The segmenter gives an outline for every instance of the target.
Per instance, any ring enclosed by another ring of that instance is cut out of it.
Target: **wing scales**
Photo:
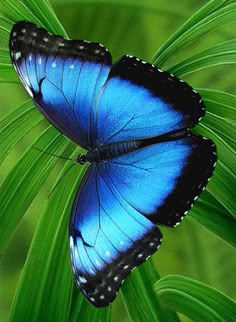
[[[92,138],[94,120],[97,106],[96,104],[98,96],[110,70],[111,60],[111,56],[107,49],[101,45],[96,43],[91,43],[79,40],[66,40],[59,36],[55,36],[50,34],[45,30],[29,22],[22,21],[15,24],[12,30],[10,38],[10,51],[13,64],[25,87],[33,99],[40,110],[52,124],[73,141],[83,147],[88,148],[93,145]]]
[[[120,286],[125,277],[129,274],[134,267],[141,263],[157,249],[160,245],[162,236],[158,228],[134,209],[126,204],[104,178],[103,169],[99,166],[91,166],[78,192],[75,200],[70,223],[70,244],[72,263],[74,272],[78,285],[88,300],[96,306],[105,306],[113,301]],[[95,195],[97,196],[91,200],[90,197]],[[96,186],[96,192],[93,190]]]

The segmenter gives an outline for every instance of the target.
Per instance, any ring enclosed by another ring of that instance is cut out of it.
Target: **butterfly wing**
[[[112,302],[123,280],[135,266],[140,264],[160,246],[162,236],[160,231],[154,224],[160,224],[174,227],[182,218],[193,202],[204,187],[212,173],[216,159],[215,152],[215,147],[211,141],[198,136],[191,136],[179,140],[154,144],[139,150],[90,167],[77,194],[73,208],[70,225],[70,245],[72,264],[77,283],[85,296],[94,306],[104,306]]]
[[[99,307],[107,305],[113,301],[122,282],[134,267],[141,263],[159,247],[161,242],[162,236],[158,228],[126,202],[103,177],[104,168],[100,165],[92,165],[87,172],[79,189],[74,204],[70,224],[70,250],[73,270],[78,285],[85,296],[92,304]]]
[[[134,152],[113,159],[109,161],[109,167],[105,162],[103,168],[103,177],[109,184],[130,205],[154,223],[173,227],[178,224],[206,185],[213,172],[216,161],[216,147],[212,141],[203,137],[195,135],[190,135],[187,137],[172,141],[153,144]]]
[[[91,148],[104,144],[108,144],[119,141],[160,135],[180,129],[192,127],[204,115],[205,109],[200,96],[189,86],[169,73],[161,71],[153,66],[134,57],[124,56],[111,67],[111,55],[102,45],[83,41],[66,40],[59,36],[50,35],[46,30],[38,27],[32,23],[23,21],[14,25],[10,38],[10,51],[13,64],[26,89],[33,98],[37,106],[51,123],[74,142],[86,148]]]
[[[99,99],[96,123],[96,138],[100,144],[110,144],[116,142],[125,140],[158,136],[173,131],[193,127],[205,113],[205,108],[200,95],[184,82],[176,77],[166,72],[160,70],[152,65],[134,57],[128,56],[124,56],[116,63],[112,67],[107,80],[103,88]]]
[[[62,37],[49,34],[45,29],[40,28],[29,22],[22,21],[15,24],[10,35],[10,51],[13,64],[22,82],[40,110],[51,123],[60,131],[76,143],[83,147],[89,147],[91,143],[90,139],[91,135],[94,111],[96,104],[97,98],[110,70],[111,56],[105,47],[97,43],[91,43],[84,41],[66,40]]]

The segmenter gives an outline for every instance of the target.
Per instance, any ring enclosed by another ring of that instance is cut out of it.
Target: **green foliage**
[[[169,275],[159,280],[155,285],[155,289],[164,304],[179,312],[181,312],[190,317],[195,321],[235,321],[236,311],[235,302],[216,290],[202,283],[182,276]]]
[[[207,108],[207,113],[195,131],[213,139],[217,146],[218,161],[215,173],[206,190],[201,196],[186,218],[197,224],[195,228],[187,219],[173,234],[164,229],[165,244],[172,241],[178,252],[186,251],[178,262],[163,246],[154,259],[154,265],[150,260],[134,271],[122,286],[121,294],[110,307],[98,310],[86,302],[74,284],[70,266],[67,230],[71,206],[76,191],[86,167],[74,166],[67,172],[71,165],[70,161],[58,163],[57,158],[38,151],[34,147],[54,154],[75,157],[80,150],[48,124],[29,100],[19,104],[9,112],[4,106],[0,123],[0,161],[3,167],[0,173],[3,178],[0,188],[0,228],[0,252],[5,256],[10,238],[27,212],[36,213],[39,218],[17,286],[10,312],[10,321],[180,321],[179,312],[196,321],[234,321],[236,314],[236,305],[234,301],[216,289],[218,287],[229,295],[235,296],[233,272],[235,262],[232,250],[217,237],[235,247],[236,243],[235,197],[236,181],[236,140],[236,96],[214,89],[219,88],[225,91],[234,89],[234,65],[236,61],[236,42],[228,25],[236,22],[236,1],[211,0],[191,16],[193,9],[187,4],[195,2],[182,0],[177,4],[170,1],[157,1],[109,0],[52,0],[54,10],[47,1],[27,0],[0,0],[0,86],[7,82],[9,86],[20,83],[10,61],[8,49],[9,33],[14,22],[25,19],[40,24],[52,32],[68,37],[60,21],[66,25],[69,32],[77,37],[105,43],[116,57],[128,52],[148,59],[160,44],[159,39],[163,33],[162,44],[154,57],[154,63],[159,67],[163,67],[180,77],[189,77],[195,84],[214,84],[213,88],[199,89]],[[41,214],[34,206],[43,188],[49,191],[55,183],[55,177],[62,180],[48,199],[44,196],[39,203],[43,203],[44,209]],[[190,17],[172,36],[164,32],[170,24],[170,20],[174,23]],[[184,262],[180,269],[181,274],[190,274],[192,278],[169,275],[170,270],[177,274],[180,263]],[[4,102],[11,101],[13,95],[9,91]],[[202,231],[202,226],[213,232],[215,236]],[[163,279],[158,275],[157,268],[165,272]],[[0,288],[0,297],[5,298],[4,290]],[[195,281],[198,277],[209,285]],[[163,268],[166,262],[170,265],[168,269]],[[231,64],[231,70],[227,70],[226,64]],[[198,253],[197,260],[192,257]],[[202,236],[206,236],[205,245]],[[18,88],[17,95],[22,95]],[[5,321],[6,315],[0,318]],[[213,36],[208,34],[216,31]]]

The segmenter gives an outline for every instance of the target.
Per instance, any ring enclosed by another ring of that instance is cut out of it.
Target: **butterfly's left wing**
[[[91,166],[88,171],[79,190],[75,200],[70,223],[70,247],[73,270],[79,287],[91,303],[97,306],[104,306],[112,302],[123,280],[135,266],[140,264],[159,247],[161,240],[161,234],[159,230],[154,224],[160,224],[174,227],[189,209],[196,198],[203,189],[212,173],[216,161],[215,146],[211,141],[199,136],[191,136],[177,140],[153,144],[131,153],[106,161]]]
[[[59,36],[52,35],[44,29],[39,27],[32,23],[26,21],[22,21],[15,24],[11,32],[10,39],[10,51],[12,62],[23,84],[44,116],[61,132],[77,144],[86,148],[90,147],[91,143],[91,132],[94,128],[93,123],[94,111],[99,94],[109,72],[111,63],[111,56],[107,49],[100,44],[79,40],[67,40]]]

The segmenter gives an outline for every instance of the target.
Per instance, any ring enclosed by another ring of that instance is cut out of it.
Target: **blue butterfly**
[[[106,306],[113,301],[123,281],[133,268],[142,263],[159,248],[163,236],[156,224],[172,227],[176,226],[191,207],[194,201],[204,188],[212,174],[216,161],[216,149],[213,141],[198,135],[192,134],[191,128],[204,116],[205,108],[202,99],[199,94],[183,81],[173,75],[158,69],[154,66],[137,58],[126,55],[113,64],[110,53],[103,45],[80,40],[66,40],[62,37],[53,35],[29,22],[22,21],[15,24],[10,34],[10,51],[12,62],[24,86],[41,112],[57,129],[71,140],[89,152],[76,158],[79,163],[91,162],[77,193],[72,209],[69,229],[71,262],[77,284],[87,299],[94,305],[98,307]]]

